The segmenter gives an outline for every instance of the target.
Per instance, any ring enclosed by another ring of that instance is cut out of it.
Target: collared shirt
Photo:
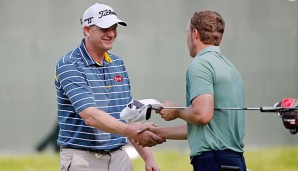
[[[218,46],[209,46],[201,51],[192,61],[189,66],[186,77],[186,94],[187,106],[191,105],[192,100],[198,96],[204,94],[212,94],[214,97],[214,108],[237,107],[244,107],[244,85],[240,74],[235,66],[226,58],[222,55]],[[245,118],[244,111],[238,110],[223,110],[221,111],[214,111],[213,117],[209,123],[205,125],[200,125],[188,123],[188,141],[191,151],[190,156],[196,156],[205,151],[229,149],[238,152],[243,152],[244,145],[243,140],[245,132]]]
[[[118,57],[112,54],[105,53],[105,59],[102,65],[92,59],[86,50],[83,39],[79,47],[68,53],[60,59],[56,67],[56,78],[55,82],[57,93],[58,117],[58,121],[60,129],[59,133],[58,142],[59,145],[75,148],[94,150],[106,150],[113,149],[126,144],[127,142],[127,138],[119,135],[108,133],[85,124],[84,120],[79,116],[79,112],[89,107],[95,107],[98,109],[103,111],[117,119],[123,122],[120,118],[120,113],[132,99],[130,89],[130,83],[126,69],[122,60]]]

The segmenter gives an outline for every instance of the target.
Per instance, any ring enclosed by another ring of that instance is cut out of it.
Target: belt
[[[243,153],[237,152],[231,150],[225,149],[227,150],[218,150],[206,151],[201,154],[196,156],[192,156],[191,159],[191,160],[197,158],[195,159],[200,159],[215,158],[234,157],[242,157],[243,155]]]
[[[71,149],[84,151],[92,153],[108,154],[115,151],[120,150],[122,150],[122,146],[117,147],[112,149],[106,150],[98,150],[84,149],[69,147],[65,146],[61,146],[60,148],[60,152],[64,149]]]

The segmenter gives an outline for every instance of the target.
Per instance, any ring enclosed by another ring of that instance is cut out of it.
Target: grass
[[[285,147],[281,148],[271,148],[259,150],[247,150],[247,152],[245,152],[245,157],[248,168],[252,171],[297,171],[298,169],[298,147]]]
[[[162,171],[192,171],[192,166],[191,168],[189,156],[185,151],[185,153],[177,151],[178,150],[163,150],[161,151],[155,151],[153,152],[155,160],[159,166],[161,170]],[[134,171],[144,171],[145,166],[143,161],[140,157],[132,161]]]
[[[254,150],[246,150],[245,157],[248,169],[252,171],[266,171],[270,170],[279,171],[298,171],[298,147],[281,147],[279,148],[270,148]],[[0,155],[0,171],[52,171],[59,170],[59,154],[45,154],[40,154],[21,156],[6,156]],[[162,171],[192,171],[192,167],[189,163],[189,158],[187,152],[180,152],[177,150],[160,150],[158,151],[154,151],[154,155],[155,159],[160,167]],[[134,171],[140,171],[144,170],[144,164],[141,158],[136,158],[138,159],[133,160],[133,165]]]
[[[59,158],[58,154],[36,154],[36,155],[16,156],[0,156],[0,171],[58,171],[59,169]]]

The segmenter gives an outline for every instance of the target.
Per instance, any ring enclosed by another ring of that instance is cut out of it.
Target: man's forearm
[[[156,128],[158,129],[156,133],[162,137],[166,138],[164,139],[181,140],[186,140],[187,138],[187,126],[185,125],[181,125],[179,126],[164,127]]]
[[[139,154],[143,159],[145,161],[150,158],[153,158],[153,156],[149,148],[150,147],[144,147],[140,146],[137,144],[132,140],[130,140],[131,144],[132,144]]]
[[[188,107],[184,109],[178,110],[177,117],[182,119],[189,123],[201,125],[204,125],[209,123],[213,117],[214,107],[214,99],[212,94],[204,94],[199,96],[198,96],[192,100],[192,104]]]
[[[130,126],[118,120],[104,112],[93,107],[90,107],[80,112],[80,115],[84,120],[86,124],[87,125],[92,126],[103,131],[128,137],[134,130],[129,127]]]
[[[86,125],[92,126],[103,131],[110,133],[121,135],[130,138],[128,139],[133,139],[142,145],[147,146],[151,146],[157,144],[159,144],[165,142],[165,139],[162,138],[157,135],[153,134],[152,132],[146,131],[141,134],[141,133],[138,132],[143,129],[150,129],[150,127],[155,127],[155,123],[149,123],[137,125],[129,125],[118,120],[104,112],[93,107],[90,107],[80,112],[80,116],[85,120]]]

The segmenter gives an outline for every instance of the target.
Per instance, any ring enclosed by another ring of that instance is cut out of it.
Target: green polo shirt
[[[214,104],[215,108],[234,107],[244,107],[244,87],[242,78],[236,67],[226,58],[220,53],[220,48],[217,46],[209,46],[201,51],[192,61],[188,68],[186,76],[186,94],[187,106],[191,105],[192,100],[196,97],[203,94],[212,94],[214,97]],[[188,141],[191,151],[190,156],[200,155],[203,151],[220,150],[229,149],[238,152],[243,152],[244,145],[243,140],[245,132],[245,115],[243,110],[223,110],[221,111],[214,111],[214,115],[211,121],[205,125],[200,125],[188,123]]]

